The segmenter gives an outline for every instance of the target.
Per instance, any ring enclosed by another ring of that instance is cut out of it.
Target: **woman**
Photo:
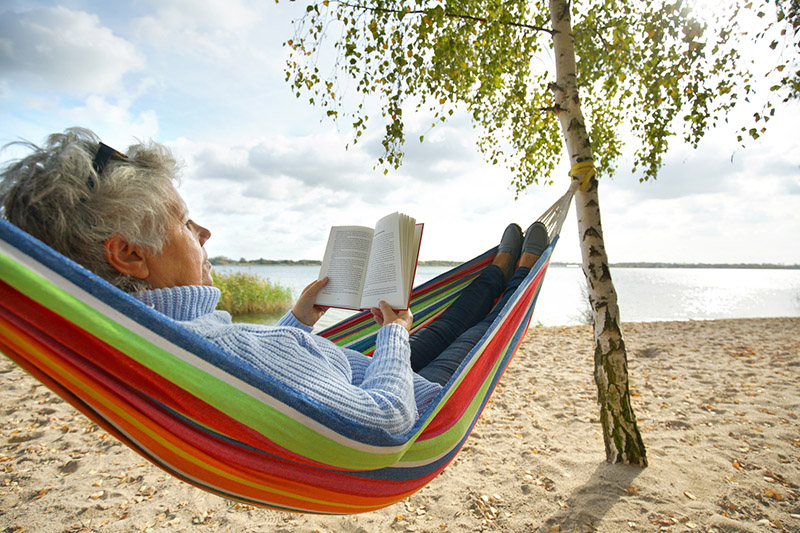
[[[317,280],[306,287],[291,310],[274,326],[232,323],[228,313],[214,310],[221,293],[213,285],[204,244],[212,234],[189,217],[188,209],[175,188],[179,168],[167,147],[154,143],[132,145],[125,156],[100,142],[90,130],[74,128],[51,136],[43,148],[28,144],[33,153],[5,168],[0,183],[0,209],[4,218],[123,290],[223,349],[230,356],[254,367],[342,417],[392,435],[402,434],[412,427],[420,412],[430,403],[493,321],[492,306],[505,288],[506,299],[525,276],[548,242],[543,225],[532,224],[524,240],[519,226],[512,224],[505,231],[496,258],[447,310],[429,326],[409,337],[413,317],[410,311],[395,312],[383,302],[371,312],[381,326],[372,358],[340,347],[310,332],[325,310],[313,302],[327,279]]]

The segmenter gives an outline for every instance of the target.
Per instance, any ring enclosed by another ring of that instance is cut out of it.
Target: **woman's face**
[[[175,214],[169,228],[165,244],[161,253],[147,257],[149,275],[145,279],[152,288],[165,288],[188,285],[213,285],[211,274],[211,265],[208,261],[208,255],[203,246],[210,237],[210,231],[190,219],[186,205],[176,191]]]

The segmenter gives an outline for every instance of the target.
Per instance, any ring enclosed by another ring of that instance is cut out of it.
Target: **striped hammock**
[[[541,219],[552,232],[551,244],[500,315],[449,382],[406,435],[389,436],[343,419],[283,384],[264,378],[246,365],[228,358],[222,350],[114,287],[7,222],[0,219],[0,351],[110,433],[150,461],[181,480],[221,496],[254,505],[292,511],[337,514],[366,512],[388,506],[419,490],[445,468],[464,443],[526,331],[544,275],[573,191],[572,187]],[[495,248],[413,290],[412,307],[417,329],[435,318],[493,259]],[[378,328],[368,313],[359,314],[320,333],[339,344],[370,354]]]

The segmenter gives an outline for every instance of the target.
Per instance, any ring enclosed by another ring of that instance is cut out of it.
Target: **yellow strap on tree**
[[[597,175],[597,171],[592,160],[588,160],[573,165],[568,173],[572,179],[578,180],[581,191],[585,192],[588,188],[591,179]]]

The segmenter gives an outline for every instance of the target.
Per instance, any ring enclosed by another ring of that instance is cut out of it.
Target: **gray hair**
[[[148,289],[147,282],[117,272],[105,259],[104,243],[115,234],[121,235],[131,244],[157,254],[163,250],[169,226],[176,215],[174,184],[179,178],[179,167],[168,148],[153,141],[131,145],[127,151],[127,159],[112,157],[100,174],[92,167],[99,145],[99,139],[90,129],[70,128],[63,133],[50,135],[42,148],[28,142],[11,143],[29,148],[33,153],[9,164],[0,173],[0,214],[10,222],[124,291],[133,292]]]

